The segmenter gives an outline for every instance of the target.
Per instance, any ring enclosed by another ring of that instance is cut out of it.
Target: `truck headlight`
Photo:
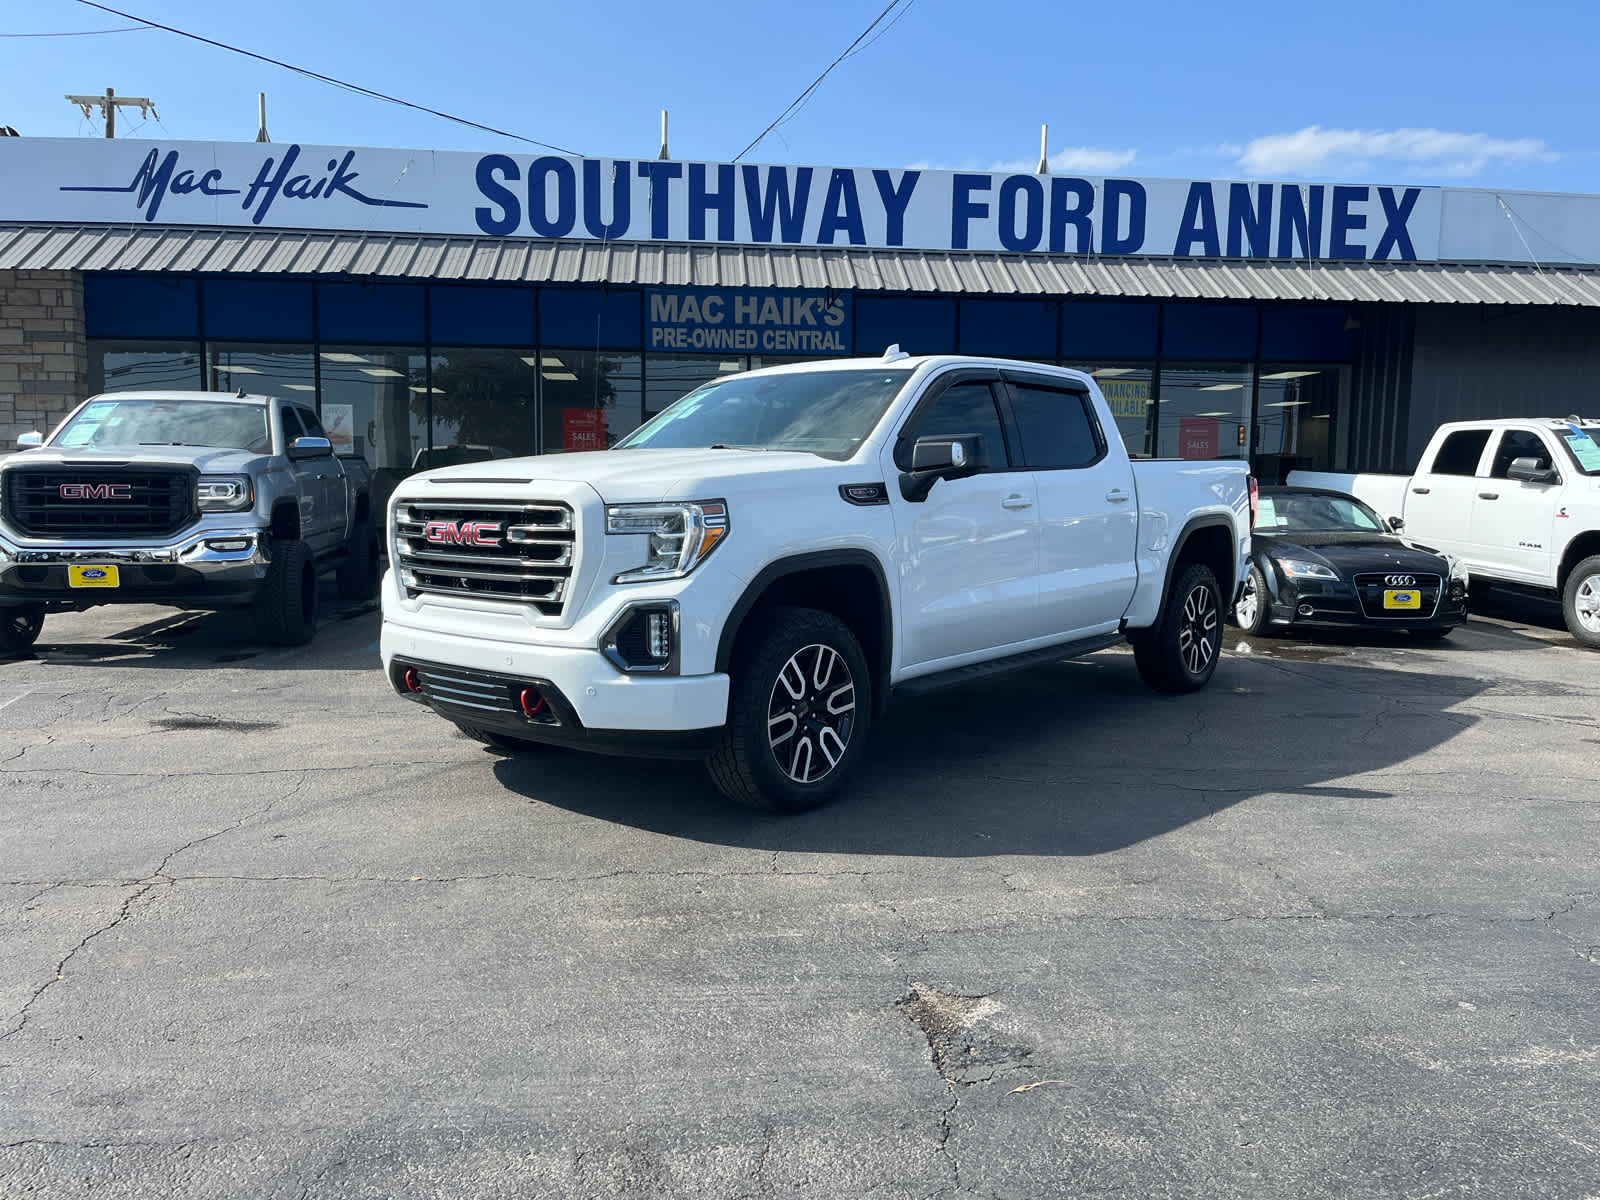
[[[245,511],[253,506],[253,486],[249,475],[209,475],[200,477],[197,486],[197,505],[202,512],[232,511]]]
[[[652,580],[681,578],[698,566],[725,538],[729,531],[729,518],[725,502],[719,500],[678,503],[610,505],[606,511],[606,534],[640,534],[648,536],[648,557],[642,565],[617,574],[611,582],[620,584]]]
[[[1284,574],[1294,579],[1338,580],[1338,575],[1334,570],[1322,564],[1304,560],[1280,559],[1279,565]]]

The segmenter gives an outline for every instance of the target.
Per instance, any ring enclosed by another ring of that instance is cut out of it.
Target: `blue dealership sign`
[[[849,296],[817,290],[780,290],[757,288],[650,288],[646,294],[646,347],[651,351],[706,352],[820,356],[849,354],[851,349]]]

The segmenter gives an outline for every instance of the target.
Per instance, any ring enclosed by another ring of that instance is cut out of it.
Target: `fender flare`
[[[1164,613],[1170,597],[1174,574],[1183,552],[1191,537],[1198,531],[1209,528],[1221,528],[1228,534],[1230,549],[1229,569],[1231,573],[1236,565],[1234,559],[1237,549],[1237,535],[1232,521],[1224,514],[1214,513],[1193,517],[1183,526],[1166,560],[1161,598],[1157,613]],[[1233,579],[1231,588],[1224,586],[1223,605],[1230,611],[1243,579]]]

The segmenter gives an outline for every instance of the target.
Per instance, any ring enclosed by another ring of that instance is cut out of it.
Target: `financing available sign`
[[[21,138],[0,140],[0,221],[140,224],[405,233],[541,240],[702,243],[781,247],[873,248],[1073,255],[1370,262],[1451,261],[1525,262],[1536,243],[1542,263],[1600,261],[1600,197],[1358,184],[1149,179],[891,168],[858,168],[417,151],[284,144]]]

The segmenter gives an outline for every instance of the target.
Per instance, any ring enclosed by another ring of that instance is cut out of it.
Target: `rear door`
[[[885,465],[897,528],[897,550],[902,611],[901,662],[907,669],[964,657],[974,660],[1003,654],[1007,646],[1026,639],[1037,626],[1038,513],[1034,476],[1022,466],[1001,423],[999,372],[967,370],[936,378],[902,427]],[[911,466],[911,447],[918,437],[980,435],[988,462],[987,470],[963,479],[938,481],[922,503],[904,502],[894,480]]]
[[[1426,458],[1409,482],[1404,508],[1404,534],[1435,548],[1470,559],[1470,526],[1474,499],[1479,488],[1478,471],[1487,451],[1493,430],[1487,427],[1452,430],[1440,443],[1431,459]]]
[[[279,407],[284,439],[284,450],[297,489],[301,538],[310,545],[314,553],[324,553],[330,548],[327,485],[324,477],[326,458],[296,458],[288,453],[296,438],[307,435],[298,406],[283,403]]]
[[[1545,435],[1534,429],[1509,429],[1498,434],[1485,478],[1480,478],[1473,498],[1468,563],[1493,564],[1498,570],[1534,583],[1554,580],[1553,539],[1561,483],[1535,483],[1509,479],[1510,464],[1518,458],[1534,458],[1543,469],[1558,465],[1558,460]]]
[[[1115,629],[1126,611],[1137,584],[1136,559],[1137,511],[1132,467],[1125,454],[1112,447],[1086,392],[1057,378],[1006,371],[1007,394],[1025,465],[1032,471],[1038,492],[1040,550],[1038,619],[1034,636],[1089,636]]]
[[[352,506],[348,476],[333,453],[304,461],[316,467],[320,482],[319,499],[327,537],[331,546],[338,546],[344,539]],[[307,436],[327,438],[327,434],[316,413],[308,408],[296,406]]]

